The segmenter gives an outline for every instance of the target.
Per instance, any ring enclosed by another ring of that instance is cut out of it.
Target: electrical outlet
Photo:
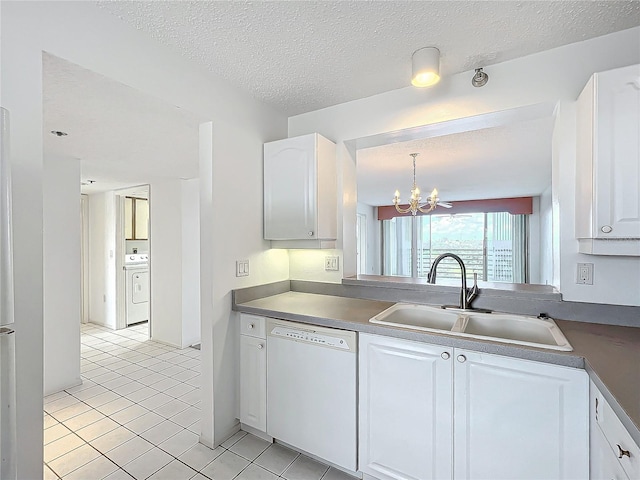
[[[338,271],[339,269],[339,256],[326,256],[325,259],[325,271]]]
[[[236,277],[247,276],[249,276],[249,260],[240,260],[236,261]]]
[[[579,284],[589,285],[593,285],[593,271],[594,263],[577,263],[577,279],[576,283]]]

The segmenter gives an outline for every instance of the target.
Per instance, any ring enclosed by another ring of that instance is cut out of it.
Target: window
[[[132,197],[125,197],[125,203],[124,207],[125,211],[125,239],[130,240],[148,240],[149,207],[147,199]]]
[[[527,227],[527,216],[504,213],[468,213],[470,214],[409,216],[397,217],[383,221],[383,275],[426,277],[435,258],[445,252],[453,253],[461,257],[465,264],[468,278],[472,280],[474,272],[478,274],[479,281],[522,283],[526,281]],[[459,265],[451,259],[444,259],[438,269],[438,279],[460,279]]]

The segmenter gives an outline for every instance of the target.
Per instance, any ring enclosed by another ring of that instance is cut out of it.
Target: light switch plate
[[[326,256],[325,259],[325,271],[339,271],[339,256]]]
[[[249,276],[249,260],[240,260],[236,261],[236,277],[247,276]]]

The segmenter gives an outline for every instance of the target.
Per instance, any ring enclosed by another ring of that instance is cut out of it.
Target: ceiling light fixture
[[[426,214],[435,209],[437,205],[447,208],[451,208],[451,204],[440,202],[437,189],[434,188],[427,200],[427,202],[421,205],[420,203],[422,199],[419,188],[416,184],[416,157],[420,154],[416,153],[409,154],[411,155],[413,162],[413,186],[411,190],[411,194],[409,206],[405,208],[400,207],[400,194],[398,190],[395,191],[395,195],[393,200],[395,207],[398,212],[403,214],[410,213],[414,216],[416,216],[418,212]]]
[[[474,87],[482,87],[488,82],[489,78],[488,74],[484,73],[482,68],[477,68],[473,77],[471,82]]]
[[[67,133],[62,131],[52,130],[51,133],[52,134],[58,137],[61,137],[69,135]]]
[[[437,83],[440,79],[440,51],[434,47],[425,47],[415,51],[412,56],[412,77],[411,84],[417,87],[428,87]]]

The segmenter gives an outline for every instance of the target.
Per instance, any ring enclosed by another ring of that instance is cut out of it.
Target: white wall
[[[552,197],[552,187],[550,186],[539,196],[539,209],[540,213],[539,218],[540,229],[539,242],[539,250],[541,254],[539,257],[539,278],[538,280],[540,284],[553,284],[553,264],[554,260],[553,256],[548,253],[553,251],[553,220]]]
[[[284,254],[272,254],[262,239],[261,212],[262,143],[286,137],[286,118],[227,83],[205,74],[188,60],[160,46],[153,40],[97,7],[94,2],[1,2],[2,103],[12,114],[11,144],[14,169],[14,214],[16,282],[16,347],[18,386],[18,474],[20,478],[42,478],[42,400],[41,396],[43,381],[42,343],[43,333],[42,305],[42,51],[47,52],[187,110],[213,122],[222,134],[217,138],[213,161],[218,164],[233,158],[234,164],[220,166],[221,183],[233,179],[234,184],[213,189],[210,200],[226,210],[221,213],[209,210],[214,217],[211,222],[226,241],[211,245],[202,245],[202,249],[233,247],[234,255],[252,259],[255,275],[236,281],[233,270],[219,266],[218,279],[209,298],[200,301],[225,301],[218,308],[215,318],[202,314],[204,324],[229,324],[231,315],[228,291],[232,288],[288,278],[288,257]],[[211,428],[202,431],[204,440],[222,434],[222,427],[213,424],[213,398],[203,402],[204,425]],[[204,362],[202,377],[234,376],[235,362],[218,364]],[[245,185],[258,187],[245,208],[250,211],[241,217],[234,208],[241,203]],[[216,420],[225,428],[234,421],[227,408],[216,408]],[[203,349],[213,349],[214,338],[202,338]],[[219,263],[228,267],[229,258]],[[229,170],[242,172],[242,178]],[[228,393],[233,402],[236,393]]]
[[[116,245],[116,199],[114,191],[88,195],[89,221],[89,322],[115,329],[116,327],[116,261],[115,257]]]
[[[200,220],[199,197],[199,179],[195,179],[182,181],[182,247],[181,251],[182,259],[182,328],[181,343],[183,348],[200,342],[201,337],[200,326]]]
[[[153,182],[150,186],[150,249],[151,339],[171,345],[181,347],[182,343],[182,193],[182,181],[178,179],[168,179],[164,181]]]
[[[381,275],[381,234],[382,222],[378,220],[377,212],[377,208],[366,204],[357,203],[357,213],[362,214],[366,216],[366,242],[367,246],[366,255],[366,274],[377,275]]]
[[[357,197],[355,175],[355,153],[348,147],[354,139],[427,124],[534,104],[560,101],[573,102],[593,72],[606,70],[640,62],[639,27],[562,47],[487,67],[485,71],[490,75],[490,81],[483,88],[473,88],[470,83],[473,71],[446,77],[436,86],[428,89],[405,88],[289,118],[289,137],[317,132],[338,143],[340,200],[338,248],[343,250],[343,275],[353,275],[355,268],[355,249],[350,243],[354,237],[356,210],[353,198]],[[597,297],[577,293],[568,271],[575,269],[575,256],[570,253],[574,248],[566,236],[565,227],[573,214],[573,206],[567,194],[554,201],[554,219],[561,221],[563,243],[561,262],[554,263],[554,278],[567,299],[638,305],[638,277],[635,260],[600,258],[594,276],[594,290],[601,292]],[[562,186],[573,185],[575,177],[574,168],[563,154],[560,169]],[[306,276],[318,281],[335,281],[335,274],[327,274],[320,267]],[[296,263],[304,260],[304,254],[290,257],[292,272],[296,270]],[[620,285],[620,268],[629,272],[623,277],[631,282]],[[559,233],[554,225],[555,247],[560,248]],[[573,134],[564,130],[567,142],[574,142]],[[608,292],[614,284],[616,289],[615,293]]]
[[[81,304],[80,291],[81,267],[80,228],[80,167],[79,160],[45,157],[43,167],[44,172],[43,191],[44,207],[43,211],[44,225],[43,239],[44,267],[44,394],[50,394],[80,384],[80,320]]]
[[[212,229],[208,241],[201,244],[201,252],[209,250],[212,262],[211,279],[213,287],[212,309],[213,363],[214,369],[212,373],[214,393],[214,443],[220,442],[225,434],[236,425],[236,370],[238,359],[237,317],[231,311],[231,290],[242,287],[289,279],[289,260],[286,250],[270,249],[270,242],[263,240],[263,196],[262,155],[263,143],[276,138],[268,138],[265,134],[250,130],[243,125],[213,123],[213,162],[211,175],[213,196],[211,208],[213,221],[204,227]],[[250,265],[250,275],[246,277],[235,277],[235,261],[248,258]],[[285,132],[280,132],[282,139],[286,136]],[[203,318],[208,316],[202,311]]]
[[[540,284],[540,266],[542,261],[540,247],[541,236],[540,214],[540,197],[533,197],[532,204],[532,214],[528,216],[529,224],[528,238],[529,248],[528,269],[529,267],[529,283]]]

